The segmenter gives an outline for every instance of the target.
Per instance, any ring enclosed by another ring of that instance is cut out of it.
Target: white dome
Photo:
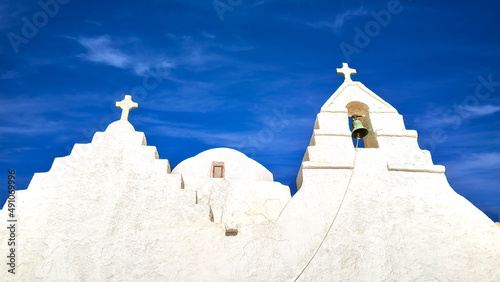
[[[108,125],[108,126],[105,131],[108,132],[116,132],[131,131],[135,131],[135,129],[131,123],[129,121],[125,120],[117,120]]]
[[[195,156],[183,161],[174,168],[171,173],[174,174],[178,174],[202,177],[212,177],[213,165],[224,165],[224,170],[223,174],[225,179],[250,179],[266,181],[273,181],[273,174],[263,166],[254,160],[249,158],[244,154],[236,150],[228,148],[215,148],[202,152]]]

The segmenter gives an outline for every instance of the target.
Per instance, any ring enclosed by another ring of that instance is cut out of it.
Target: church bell
[[[369,132],[369,130],[363,126],[362,121],[358,118],[361,116],[353,115],[353,120],[352,124],[353,128],[352,135],[351,133],[352,138],[359,139],[365,137]]]

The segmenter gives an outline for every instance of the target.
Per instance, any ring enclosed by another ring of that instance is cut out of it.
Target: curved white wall
[[[183,161],[172,170],[172,174],[178,174],[202,177],[211,177],[212,164],[215,162],[224,162],[224,178],[229,179],[249,179],[265,181],[273,181],[273,174],[263,166],[254,160],[249,158],[244,154],[236,150],[228,148],[215,148],[202,152],[195,156]]]

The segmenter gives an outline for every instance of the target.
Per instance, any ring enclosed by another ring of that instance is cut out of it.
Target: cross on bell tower
[[[121,108],[122,109],[121,120],[128,120],[129,112],[130,110],[134,108],[138,108],[138,103],[132,101],[131,95],[125,95],[125,97],[122,101],[118,102],[115,104],[117,108]]]
[[[337,74],[343,74],[345,78],[345,81],[343,82],[352,82],[351,75],[352,74],[356,74],[356,70],[354,69],[349,68],[348,64],[344,62],[342,68],[336,68]]]

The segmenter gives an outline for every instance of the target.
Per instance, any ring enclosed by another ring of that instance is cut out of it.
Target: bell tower
[[[310,143],[306,150],[297,179],[297,186],[299,190],[309,178],[314,178],[321,169],[321,174],[334,173],[335,170],[354,170],[357,156],[358,164],[361,157],[364,161],[363,166],[383,168],[387,171],[423,172],[443,174],[446,169],[442,166],[433,164],[429,151],[420,149],[417,140],[417,131],[405,129],[403,118],[396,109],[373,92],[360,82],[351,80],[351,75],[356,74],[356,70],[343,63],[343,67],[338,69],[336,73],[344,75],[345,81],[326,102],[322,107],[316,119]],[[360,136],[363,140],[364,148],[355,148],[352,137],[356,134],[349,129],[349,118],[356,120],[356,126],[361,126],[369,132],[364,136]]]

